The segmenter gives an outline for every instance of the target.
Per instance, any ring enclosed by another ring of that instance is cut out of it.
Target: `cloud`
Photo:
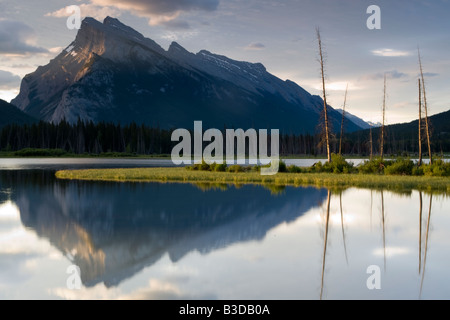
[[[252,42],[254,43],[250,43],[247,47],[246,45],[245,50],[261,50],[265,48],[265,45],[261,43],[257,42]]]
[[[117,8],[116,9],[128,11],[137,16],[148,18],[150,25],[164,25],[170,28],[173,27],[186,28],[188,23],[180,22],[177,24],[172,24],[168,22],[177,19],[183,12],[202,11],[211,12],[217,10],[220,0],[140,0],[90,0],[92,4],[101,7]]]
[[[169,20],[167,21],[161,22],[160,24],[168,28],[168,29],[181,30],[185,30],[190,29],[190,27],[189,23],[183,20]]]
[[[220,0],[90,0],[89,4],[80,4],[81,14],[84,17],[92,17],[98,20],[102,20],[107,16],[119,17],[123,11],[127,11],[136,16],[147,18],[150,25],[162,25],[169,29],[189,29],[190,25],[185,20],[178,20],[179,16],[184,12],[199,11],[211,12],[217,10]],[[71,6],[68,6],[45,15],[58,18],[69,17],[74,13],[67,9]]]
[[[411,52],[405,51],[401,51],[393,49],[388,49],[387,48],[383,49],[373,50],[372,53],[373,54],[377,56],[388,57],[401,57],[410,56],[411,54]]]
[[[10,89],[14,89],[20,85],[21,78],[18,76],[11,73],[11,72],[0,70],[0,89],[6,90]]]
[[[72,290],[65,288],[54,288],[49,290],[50,294],[54,295],[63,299],[72,300],[153,300],[213,300],[218,298],[212,294],[197,295],[184,292],[177,286],[172,283],[155,279],[150,279],[148,284],[143,284],[143,286],[130,293],[125,293],[119,288],[107,288],[103,283],[99,284],[92,288],[88,288],[84,287],[79,290]]]
[[[17,63],[19,64],[15,64],[11,65],[11,68],[18,69],[26,69],[33,68],[33,66],[29,64],[21,63]]]
[[[45,53],[48,51],[46,49],[34,45],[33,42],[35,39],[35,34],[34,30],[30,27],[23,23],[18,21],[4,20],[0,20],[0,54],[10,54],[25,55],[29,53]]]
[[[423,73],[424,77],[434,77],[439,76],[439,73],[438,73],[427,72]]]
[[[407,74],[400,72],[396,70],[392,70],[385,73],[379,73],[368,75],[366,75],[360,78],[360,80],[367,80],[372,81],[379,80],[383,79],[385,74],[388,79],[401,79],[406,78],[409,76]]]
[[[214,11],[218,8],[219,0],[142,0],[91,0],[92,3],[99,6],[108,7],[115,7],[122,10],[132,11],[140,15],[147,15],[151,16],[156,15],[170,15],[178,12],[195,11],[199,10],[204,11]]]
[[[93,4],[82,4],[79,5],[81,12],[81,17],[90,17],[94,18],[98,20],[103,20],[105,17],[110,16],[118,17],[121,14],[119,10],[115,8],[98,6]],[[73,15],[73,11],[69,8],[72,6],[67,6],[65,7],[50,13],[47,13],[45,16],[60,18],[68,17]]]

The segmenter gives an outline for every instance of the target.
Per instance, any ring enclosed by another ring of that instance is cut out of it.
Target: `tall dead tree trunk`
[[[320,300],[322,300],[323,296],[324,287],[325,271],[326,258],[329,229],[330,217],[331,196],[332,195],[331,190],[328,190],[327,203],[327,209],[325,225],[324,238],[324,246],[322,264],[321,285],[320,296]]]
[[[372,126],[370,126],[370,130],[369,134],[370,134],[369,140],[370,148],[370,161],[372,161],[373,157],[373,139],[372,130]]]
[[[422,91],[421,80],[419,77],[418,81],[419,89],[419,114],[418,133],[419,152],[419,156],[418,165],[421,166],[422,164]]]
[[[384,76],[384,94],[383,99],[382,118],[382,126],[381,130],[380,147],[380,156],[382,161],[383,161],[384,153],[384,149],[385,129],[385,121],[386,101],[386,73]]]
[[[343,141],[344,129],[345,116],[347,99],[348,89],[348,84],[347,84],[344,101],[342,116],[341,127],[340,135],[339,152],[340,157],[342,154],[342,145]]]
[[[320,32],[319,28],[317,28],[316,31],[319,48],[319,60],[321,68],[321,75],[323,92],[324,110],[324,126],[325,126],[324,130],[327,153],[328,162],[331,162],[330,138],[329,131],[328,113],[327,110],[326,91],[325,80],[324,61],[324,57],[322,49],[322,44]]]
[[[433,162],[431,148],[431,141],[429,123],[428,114],[428,110],[426,92],[426,88],[424,78],[422,63],[421,58],[420,50],[418,47],[418,57],[419,61],[420,73],[422,84],[423,102],[425,114],[425,128],[427,139],[428,149],[430,161],[430,164],[434,163]]]

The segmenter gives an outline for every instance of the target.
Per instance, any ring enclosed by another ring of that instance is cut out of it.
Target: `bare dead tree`
[[[328,190],[327,201],[327,210],[325,223],[324,240],[324,246],[323,253],[321,279],[320,300],[322,300],[323,296],[324,287],[325,271],[326,260],[327,248],[329,231],[330,215],[331,198],[332,194],[331,190]]]
[[[342,145],[343,141],[344,129],[345,116],[347,100],[348,88],[348,84],[347,84],[344,101],[342,116],[341,127],[340,137],[339,150],[339,155],[342,155]]]
[[[373,141],[372,128],[372,124],[370,127],[370,133],[369,131],[370,137],[369,136],[370,151],[370,161],[372,161],[373,157]]]
[[[425,274],[426,265],[427,259],[427,255],[429,243],[430,224],[431,220],[432,203],[433,199],[433,194],[430,194],[430,198],[428,215],[426,228],[425,241],[424,255],[423,262],[422,275],[420,287],[420,293],[419,295],[421,298],[422,294],[423,286]]]
[[[419,77],[418,81],[419,89],[419,114],[418,133],[419,152],[419,156],[418,165],[421,166],[422,164],[422,91],[421,80]]]
[[[384,193],[382,189],[381,192],[381,207],[382,219],[383,237],[383,243],[384,261],[384,269],[386,272],[386,235],[385,216],[385,210]]]
[[[385,130],[385,121],[386,101],[386,73],[384,76],[384,93],[383,98],[382,117],[381,137],[380,140],[380,155],[382,162],[383,160],[384,154],[384,150]]]
[[[423,192],[419,191],[419,275],[421,274],[421,270],[422,254],[422,218],[423,204],[423,200],[422,193]]]
[[[319,59],[321,70],[321,75],[323,92],[324,110],[324,125],[325,143],[326,145],[328,162],[331,162],[330,138],[327,107],[326,93],[325,78],[324,61],[324,57],[322,48],[322,44],[320,32],[319,28],[316,28],[316,33],[318,42],[319,50]]]
[[[433,162],[431,148],[431,144],[430,139],[431,141],[430,133],[430,129],[428,115],[428,109],[426,93],[426,89],[424,77],[423,68],[421,59],[420,48],[418,48],[418,55],[420,71],[421,80],[422,84],[423,102],[425,114],[425,128],[427,139],[428,149],[430,161],[430,164],[434,163]]]

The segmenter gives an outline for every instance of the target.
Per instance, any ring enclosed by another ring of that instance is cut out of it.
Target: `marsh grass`
[[[344,189],[352,187],[401,191],[409,190],[432,191],[437,191],[450,194],[450,179],[445,177],[417,176],[392,176],[372,174],[346,174],[324,173],[281,173],[271,176],[263,176],[258,172],[251,171],[245,172],[220,172],[187,170],[183,168],[136,168],[134,169],[99,169],[58,171],[55,176],[60,179],[73,180],[104,181],[129,182],[158,182],[177,183],[208,184],[222,185],[226,184],[239,185],[251,184],[256,185],[263,185],[268,187],[285,186],[311,186],[322,188]]]

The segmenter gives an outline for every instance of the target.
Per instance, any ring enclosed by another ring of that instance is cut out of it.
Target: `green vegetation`
[[[347,162],[341,155],[332,154],[332,162],[319,162],[310,167],[299,167],[294,165],[288,166],[282,161],[280,161],[279,168],[279,173],[301,173],[305,174],[318,173],[350,174],[381,175],[388,176],[392,175],[411,176],[429,176],[446,177],[450,176],[450,163],[447,163],[440,159],[433,160],[433,164],[423,164],[419,167],[410,159],[400,157],[394,160],[387,160],[379,158],[375,158],[370,161],[368,160],[356,167],[351,163]],[[214,163],[210,165],[205,162],[192,166],[186,167],[187,170],[217,172],[230,172],[234,173],[245,172],[260,172],[261,166],[249,166],[233,165],[228,167],[224,164],[216,164]]]
[[[358,166],[354,167],[352,163],[347,162],[342,156],[336,155],[332,155],[332,162],[327,162],[323,164],[320,162],[309,168],[301,168],[294,166],[289,166],[285,172],[281,170],[285,165],[281,162],[280,167],[280,172],[301,173],[324,173],[347,174],[356,174],[388,176],[396,175],[399,176],[421,176],[450,177],[450,163],[446,163],[441,159],[435,159],[432,164],[422,164],[421,166],[417,166],[411,159],[400,157],[394,160],[387,160],[379,158],[375,158],[371,160],[366,161]]]
[[[60,157],[65,155],[68,153],[64,150],[60,149],[41,149],[27,148],[19,151],[13,152],[14,156],[21,157]]]
[[[436,191],[450,193],[450,179],[445,177],[425,176],[405,176],[370,174],[345,174],[323,173],[281,173],[271,176],[262,176],[258,171],[232,172],[189,170],[182,168],[143,168],[141,169],[110,169],[78,170],[58,171],[55,176],[60,179],[98,181],[135,182],[161,182],[182,183],[223,185],[224,184],[253,184],[273,187],[294,186],[309,186],[335,188],[346,188],[351,187],[381,189],[396,191],[409,190]]]

